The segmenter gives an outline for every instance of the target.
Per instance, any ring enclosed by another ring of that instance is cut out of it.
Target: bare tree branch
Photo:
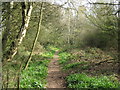
[[[89,4],[95,4],[106,5],[120,5],[118,2],[118,4],[116,3],[103,3],[97,2],[93,3],[89,2]]]

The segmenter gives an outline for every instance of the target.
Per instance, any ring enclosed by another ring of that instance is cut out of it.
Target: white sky
[[[109,2],[113,3],[118,0],[69,0],[70,1],[74,4],[74,5],[77,10],[79,6],[84,5],[89,12],[91,5],[88,3],[91,2],[102,2],[111,3]],[[51,0],[52,2],[52,3],[61,5],[68,1],[68,0]],[[64,6],[65,8],[69,7],[74,8],[72,4],[65,4]],[[88,1],[89,1],[89,2],[88,2]]]
[[[34,2],[42,2],[40,1],[45,2],[49,2],[53,3],[62,4],[67,1],[69,0],[28,0],[27,0],[25,1]],[[92,1],[92,2],[96,1],[100,1],[98,2],[103,1],[109,2],[112,1],[110,2],[116,1],[120,1],[118,0],[70,0],[71,1],[76,2],[74,3],[79,4],[79,2],[83,2],[81,3],[84,4],[88,2],[86,1]],[[0,0],[2,2],[8,2],[12,1],[17,2],[23,2],[24,0]]]
[[[99,2],[103,2],[102,1],[109,3],[110,2],[112,2],[112,3],[118,0],[70,0],[72,3],[73,1],[73,3],[76,8],[81,5],[84,5],[89,7],[88,1],[91,2],[97,2],[95,1]],[[52,3],[56,4],[60,4],[61,5],[68,1],[69,0],[51,0],[52,2]],[[65,4],[64,7],[69,7],[69,5],[67,4]],[[72,5],[71,6],[72,8]]]
[[[84,4],[88,3],[88,1],[92,2],[96,2],[96,1],[100,2],[104,1],[105,2],[111,2],[120,1],[118,0],[70,0],[71,2],[75,2],[77,4],[81,4],[79,3]],[[50,1],[54,2],[58,4],[62,4],[67,1],[69,0],[52,0]]]

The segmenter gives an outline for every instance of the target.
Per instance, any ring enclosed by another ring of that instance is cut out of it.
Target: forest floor
[[[51,58],[51,61],[48,67],[48,71],[47,84],[47,88],[66,88],[65,75],[66,77],[65,73],[62,72],[60,66],[58,62],[59,58],[57,50],[54,56],[52,60]]]

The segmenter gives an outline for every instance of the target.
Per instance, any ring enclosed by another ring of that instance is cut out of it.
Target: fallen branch
[[[107,59],[94,63],[94,65],[99,65],[101,64],[107,62],[107,63],[113,63],[113,60],[115,60],[115,59]],[[114,61],[114,62],[116,62]],[[93,63],[93,62],[92,63]]]

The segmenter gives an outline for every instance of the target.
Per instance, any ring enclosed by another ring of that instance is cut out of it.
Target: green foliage
[[[117,31],[118,33],[117,24],[117,19],[116,15],[111,15],[113,14],[115,10],[114,6],[108,5],[103,6],[97,5],[98,6],[94,5],[92,9],[92,12],[90,16],[89,14],[87,18],[92,22],[90,23],[94,25],[94,29],[96,32],[94,33],[93,31],[93,34],[88,34],[87,38],[86,36],[85,39],[85,45],[95,47],[101,48],[103,49],[107,47],[108,48],[112,47],[116,47],[117,49]]]
[[[27,70],[24,70],[21,75],[20,87],[23,88],[44,88],[46,84],[46,80],[45,80],[47,76],[47,66],[50,61],[48,60],[42,60],[44,61],[35,62],[31,62]]]
[[[87,62],[77,62],[69,64],[68,64],[63,67],[64,70],[66,70],[80,66],[84,69],[85,67],[82,66],[85,64],[87,64]]]
[[[47,50],[53,53],[54,54],[57,50],[58,52],[59,48],[49,45],[46,47],[46,51]]]
[[[46,58],[40,55],[36,54],[34,55],[33,55],[31,60],[33,61],[42,60]]]
[[[79,57],[78,55],[72,55],[68,53],[64,52],[59,54],[60,57],[58,58],[60,58],[59,63],[63,65],[62,66],[63,70],[66,70],[78,68],[84,70],[89,68],[89,66],[88,62],[84,61],[75,61],[80,58]],[[71,63],[71,61],[72,61],[72,62]]]
[[[89,65],[84,65],[80,67],[80,69],[85,70],[89,68],[91,66]]]
[[[66,59],[71,55],[69,53],[65,52],[59,54],[61,60],[62,59]]]
[[[54,53],[52,52],[45,52],[41,54],[41,57],[43,57],[47,59],[48,58],[53,58]]]
[[[45,60],[47,59],[53,58],[53,56],[56,51],[60,51],[60,55],[59,53],[60,58],[59,63],[62,64],[64,69],[76,68],[85,70],[90,66],[85,64],[83,66],[81,60],[91,61],[96,62],[96,61],[109,60],[115,60],[109,56],[105,55],[105,53],[101,52],[98,48],[103,48],[101,49],[112,47],[117,47],[118,43],[117,42],[118,38],[117,31],[118,33],[117,20],[116,15],[111,15],[116,11],[113,5],[96,5],[91,8],[89,13],[86,16],[88,16],[87,19],[83,13],[84,12],[88,13],[87,12],[86,7],[79,7],[79,9],[77,15],[73,15],[71,11],[70,10],[69,14],[67,9],[61,9],[58,4],[51,4],[47,2],[44,2],[43,18],[41,27],[41,31],[34,50],[34,54],[37,53],[41,55],[33,55],[32,60],[33,64],[29,64],[28,70],[24,71],[23,70],[22,76],[21,87],[31,88],[32,87],[44,87],[46,82],[45,78],[47,74],[47,65],[49,61]],[[13,48],[17,47],[17,43],[13,43],[15,42],[20,32],[21,28],[24,23],[22,23],[24,17],[22,13],[23,13],[21,5],[21,3],[17,2],[13,4],[13,9],[10,4],[11,3],[2,3],[2,20],[1,24],[2,24],[1,28],[3,28],[2,33],[3,33],[2,37],[3,49],[3,60],[9,56],[11,51],[10,47],[14,47]],[[8,77],[13,78],[16,73],[19,69],[21,63],[24,65],[29,56],[38,27],[39,16],[40,10],[41,2],[39,3],[34,3],[33,8],[34,6],[34,11],[33,9],[32,14],[30,17],[30,21],[26,36],[25,37],[22,42],[22,43],[17,51],[19,51],[18,52],[11,62],[7,62],[6,61],[3,73],[4,71],[5,73],[8,68],[12,71],[14,70],[9,67],[15,68],[14,73],[12,72],[11,76]],[[89,49],[79,53],[77,56],[75,56],[65,52],[71,51],[71,49],[76,48],[79,50],[78,48],[82,47],[86,47],[87,46],[94,47],[98,47],[96,48],[89,48]],[[51,45],[61,46],[62,50],[61,51],[57,48]],[[6,84],[4,85],[5,87],[7,83],[6,78],[5,76],[3,79],[4,80]],[[27,2],[26,5],[26,9],[27,9],[29,5]],[[43,45],[47,51],[43,53],[44,50]],[[37,63],[38,60],[44,60],[44,61],[45,62],[41,61]],[[70,16],[70,23],[67,21],[69,21],[68,16]],[[15,82],[10,79],[9,81],[13,82]],[[87,21],[89,19],[91,22]],[[68,42],[68,38],[69,40],[71,42]],[[67,28],[70,27],[70,30]],[[110,86],[107,83],[106,85]],[[67,32],[70,31],[69,33]]]
[[[87,37],[86,36],[84,40],[85,40],[85,42],[84,45],[86,45],[86,46],[90,46],[90,47],[98,47],[98,48],[101,48],[103,49],[107,47],[112,46],[112,45],[115,46],[115,44],[114,45],[113,44],[111,45],[110,41],[111,42],[111,39],[112,41],[115,41],[115,39],[114,38],[111,38],[111,36],[110,35],[104,32],[97,32],[97,33],[89,34]],[[113,37],[113,36],[112,37]],[[110,45],[109,45],[110,44]]]
[[[83,60],[92,61],[96,62],[97,61],[108,60],[112,60],[116,59],[112,57],[113,56],[109,54],[98,48],[93,48],[89,47],[83,50],[81,50],[76,53],[75,53],[74,57],[75,55],[77,60],[78,59],[82,61]]]
[[[46,82],[47,84],[46,79],[47,75],[48,71],[47,73],[48,69],[48,65],[50,61],[51,60],[45,60],[48,59],[53,58],[53,55],[55,55],[51,52],[45,51],[47,52],[42,53],[41,55],[37,55],[37,54],[32,56],[32,61],[29,65],[27,69],[22,72],[21,76],[20,87],[23,88],[42,88],[46,87]]]
[[[59,54],[60,58],[59,56],[60,60],[59,61],[60,64],[64,64],[68,62],[70,59],[69,59],[71,56],[71,54],[64,52]]]
[[[120,83],[118,81],[109,79],[112,77],[102,76],[96,77],[98,76],[94,77],[96,76],[93,77],[85,75],[87,74],[81,73],[83,74],[73,74],[69,76],[66,78],[68,83],[68,87],[71,88],[97,88],[101,89],[106,88],[120,88]]]
[[[50,50],[54,51],[58,51],[60,49],[53,46],[48,46],[47,48]]]

